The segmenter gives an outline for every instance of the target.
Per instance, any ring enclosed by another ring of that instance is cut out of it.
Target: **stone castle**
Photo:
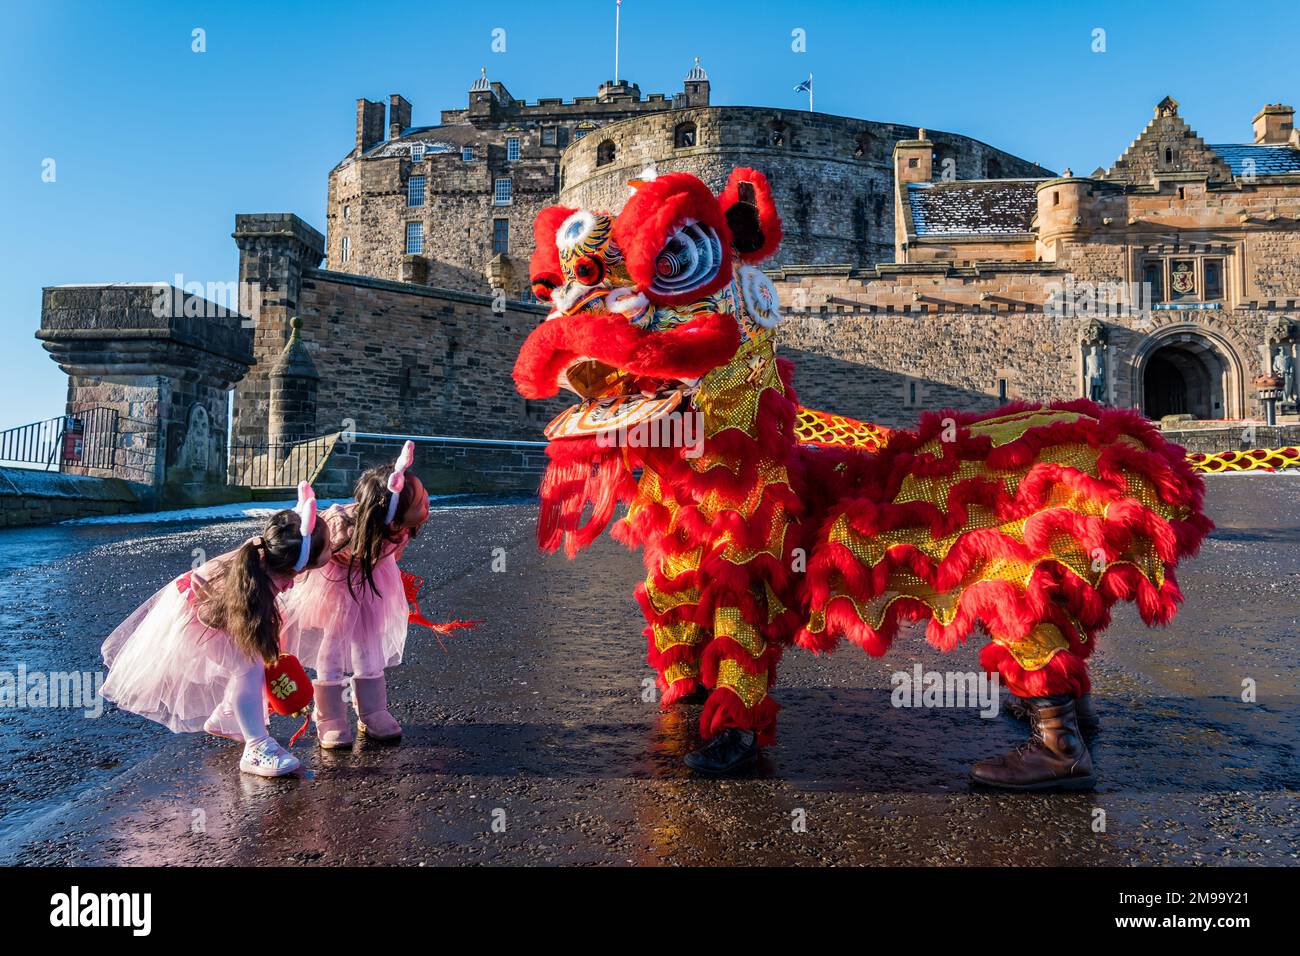
[[[1293,442],[1237,423],[1300,420],[1296,403],[1297,319],[1300,315],[1300,143],[1290,106],[1265,105],[1245,143],[1206,143],[1169,97],[1113,165],[1084,176],[1054,172],[960,134],[804,111],[711,105],[708,76],[697,61],[678,93],[642,95],[635,83],[609,81],[592,97],[522,101],[484,74],[471,86],[466,108],[444,111],[437,126],[414,126],[409,100],[357,101],[356,142],[330,175],[325,235],[291,213],[240,214],[233,234],[240,256],[241,314],[220,319],[220,349],[205,344],[201,327],[150,316],[128,286],[47,288],[40,337],[71,376],[67,412],[107,403],[133,421],[155,406],[160,414],[136,443],[149,461],[201,461],[214,470],[225,457],[226,431],[241,445],[338,433],[382,444],[399,435],[441,436],[450,448],[523,447],[566,402],[526,402],[514,392],[509,373],[519,344],[547,311],[527,291],[533,216],[551,202],[617,211],[628,193],[626,182],[647,170],[693,172],[716,190],[734,165],[756,166],[773,182],[787,237],[771,269],[786,314],[779,347],[796,362],[796,386],[803,404],[889,425],[908,425],[926,408],[988,409],[1010,399],[1043,400],[1086,396],[1162,418],[1223,422],[1209,450]],[[174,363],[150,372],[104,355],[109,346],[125,355],[161,335],[200,367]],[[514,487],[531,483],[530,450],[502,465]],[[474,459],[447,451],[447,462],[474,469]],[[203,454],[195,449],[195,421],[203,423]],[[230,415],[221,396],[235,382]]]

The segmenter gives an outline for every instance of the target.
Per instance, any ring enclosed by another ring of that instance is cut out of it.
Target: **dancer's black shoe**
[[[684,757],[686,765],[698,773],[716,776],[735,774],[752,767],[757,763],[760,751],[754,731],[726,728],[694,751]]]

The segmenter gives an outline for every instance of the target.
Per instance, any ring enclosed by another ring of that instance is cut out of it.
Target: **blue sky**
[[[5,0],[0,50],[0,428],[61,414],[66,380],[36,341],[42,286],[78,282],[235,279],[238,258],[230,234],[236,212],[293,211],[323,230],[327,171],[352,147],[356,98],[401,93],[413,102],[415,124],[436,123],[439,109],[461,106],[481,65],[520,98],[587,95],[613,74],[613,0],[515,3],[364,2],[79,3]],[[624,0],[621,72],[647,92],[676,91],[696,55],[710,73],[715,104],[806,106],[792,86],[813,71],[818,111],[962,132],[1057,170],[1069,165],[1079,174],[1111,163],[1151,117],[1151,107],[1167,93],[1180,100],[1184,117],[1210,142],[1249,142],[1251,117],[1263,103],[1300,101],[1300,65],[1294,55],[1293,4],[1252,3],[1248,17],[1229,4],[857,3],[755,3]],[[791,30],[806,30],[806,53],[792,52]],[[505,29],[506,52],[491,52],[493,29]],[[191,51],[194,29],[205,30],[206,53]],[[55,182],[41,181],[46,158],[55,159]],[[1105,30],[1105,53],[1092,52],[1095,29]]]

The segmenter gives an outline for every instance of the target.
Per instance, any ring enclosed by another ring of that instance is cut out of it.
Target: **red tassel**
[[[439,644],[446,653],[447,648],[438,635],[450,634],[453,630],[473,628],[485,622],[481,620],[458,620],[442,623],[435,623],[424,617],[418,604],[418,593],[424,582],[423,578],[402,570],[401,575],[406,599],[410,607],[408,621],[434,631]]]

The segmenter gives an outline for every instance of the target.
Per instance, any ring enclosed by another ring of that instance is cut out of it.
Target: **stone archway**
[[[1137,369],[1141,412],[1156,422],[1165,415],[1188,414],[1202,420],[1239,418],[1243,417],[1242,365],[1231,345],[1221,338],[1199,327],[1169,328],[1149,338],[1141,347]]]

